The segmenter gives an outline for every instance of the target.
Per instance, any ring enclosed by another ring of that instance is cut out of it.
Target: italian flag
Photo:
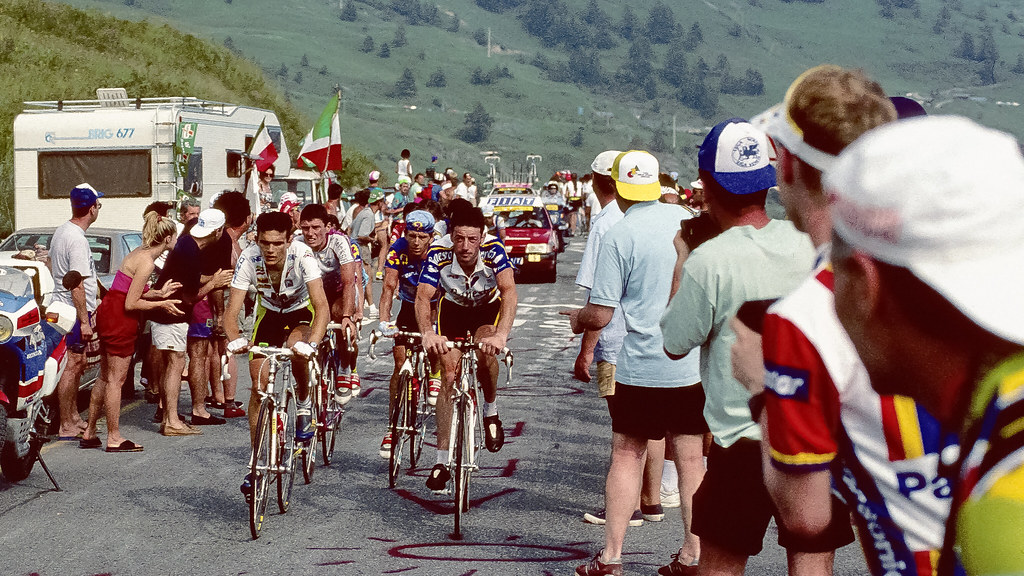
[[[301,142],[301,148],[296,161],[296,168],[313,168],[320,172],[324,172],[329,170],[338,171],[342,169],[342,149],[340,133],[340,123],[338,113],[339,95],[335,94],[324,109],[315,125]]]
[[[278,157],[278,153],[266,128],[264,120],[261,124],[251,145],[249,154],[253,157],[259,156],[255,163],[258,172],[263,172],[272,166]]]

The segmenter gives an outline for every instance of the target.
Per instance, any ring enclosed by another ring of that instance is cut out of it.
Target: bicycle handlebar
[[[354,352],[354,348],[352,344],[353,340],[351,331],[352,330],[346,327],[345,332],[346,351],[350,353]],[[343,328],[342,324],[333,322],[329,322],[326,328],[327,331],[335,330],[340,332]],[[358,337],[358,325],[356,331],[356,337]]]
[[[395,331],[393,334],[385,335],[373,329],[370,334],[370,343],[368,354],[372,361],[376,359],[375,350],[375,344],[382,338],[394,338],[401,337],[421,339],[423,334],[416,332]],[[448,341],[445,344],[448,349],[471,350],[479,350],[480,342],[469,342],[462,340]],[[514,362],[514,357],[508,347],[505,347],[498,352],[503,355],[502,362],[506,365],[511,375],[511,368]]]

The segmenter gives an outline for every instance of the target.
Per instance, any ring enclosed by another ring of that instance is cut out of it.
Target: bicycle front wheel
[[[409,459],[410,469],[415,469],[416,465],[421,453],[425,429],[426,416],[422,411],[424,406],[428,406],[425,400],[427,393],[426,380],[418,379],[413,387],[413,393],[409,401],[407,411],[409,415],[408,419],[409,435]]]
[[[297,451],[301,456],[301,462],[304,482],[308,485],[312,480],[316,464],[316,452],[325,410],[321,386],[312,373],[310,379],[309,391],[312,410],[313,423],[316,428],[315,432],[305,445],[297,446]]]
[[[296,462],[295,453],[295,437],[296,411],[294,394],[289,391],[285,396],[285,402],[284,406],[279,407],[276,413],[278,430],[277,439],[278,461],[277,491],[279,511],[283,514],[289,510],[291,493],[294,483]]]
[[[332,354],[324,360],[324,368],[322,376],[322,400],[325,408],[322,424],[317,431],[319,436],[322,460],[324,466],[328,466],[333,456],[334,447],[337,428],[340,422],[343,408],[336,398],[336,376],[337,372],[336,361]]]
[[[249,524],[252,538],[257,539],[260,534],[264,520],[270,489],[270,474],[272,474],[272,460],[271,455],[276,437],[274,426],[273,406],[269,399],[264,399],[259,408],[256,429],[257,431],[253,448],[250,470],[250,482],[252,486],[252,492],[249,499]]]
[[[462,395],[458,400],[458,404],[456,412],[457,423],[454,451],[454,465],[452,473],[454,488],[454,531],[451,537],[456,540],[462,540],[462,523],[464,513],[468,511],[468,481],[470,463],[468,441],[469,428],[471,415],[467,399]]]
[[[391,447],[389,458],[389,487],[394,489],[396,485],[398,474],[400,470],[403,445],[408,438],[407,434],[408,426],[408,413],[410,378],[408,373],[404,372],[400,374],[398,385],[399,396],[395,399],[390,421]]]

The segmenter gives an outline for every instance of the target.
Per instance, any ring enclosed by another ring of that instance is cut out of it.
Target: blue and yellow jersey
[[[467,275],[456,261],[450,236],[445,236],[434,243],[429,249],[418,281],[435,287],[444,293],[444,298],[461,306],[470,307],[489,303],[498,300],[497,275],[512,266],[501,240],[486,234],[481,244],[476,266],[471,274]]]
[[[398,272],[399,280],[398,295],[401,301],[414,303],[420,275],[425,259],[413,260],[408,251],[408,241],[403,237],[395,241],[388,252],[386,260],[386,268],[393,269]]]

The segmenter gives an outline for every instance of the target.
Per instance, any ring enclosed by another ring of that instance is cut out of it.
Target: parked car
[[[553,224],[541,198],[531,194],[503,194],[488,196],[482,200],[482,205],[493,207],[495,219],[503,218],[505,226],[505,245],[509,256],[517,271],[537,273],[544,282],[555,282],[557,275],[557,257],[560,246],[558,231]]]
[[[90,227],[85,234],[89,242],[100,283],[108,290],[124,257],[143,243],[141,231]],[[34,227],[18,230],[0,243],[0,252],[8,251],[17,252],[26,249],[35,249],[39,244],[48,249],[55,227]]]

